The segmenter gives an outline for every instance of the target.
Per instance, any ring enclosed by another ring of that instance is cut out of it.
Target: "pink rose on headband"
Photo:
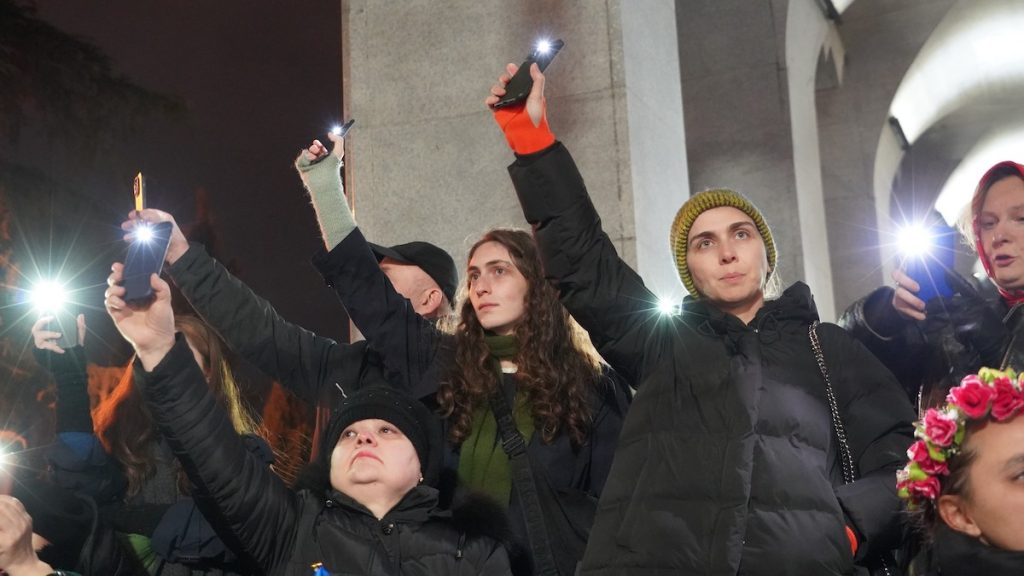
[[[948,447],[952,442],[957,430],[957,421],[934,409],[929,409],[926,413],[925,417],[923,421],[924,434],[934,445],[942,447]]]
[[[1011,417],[1021,409],[1024,405],[1024,398],[1021,394],[1012,384],[1009,378],[1003,377],[995,379],[994,384],[995,395],[992,404],[992,416],[998,421],[1002,421]]]
[[[946,462],[933,459],[925,442],[921,440],[917,440],[907,451],[908,456],[912,461],[917,462],[922,471],[930,475],[944,475],[948,474],[948,467]]]
[[[941,487],[939,480],[934,476],[929,476],[923,480],[911,481],[906,486],[908,491],[912,498],[921,498],[929,500],[935,500],[939,495]]]
[[[995,395],[994,389],[984,384],[977,376],[971,375],[963,379],[960,385],[951,389],[947,397],[948,402],[955,405],[968,417],[972,419],[978,419],[986,416],[991,401]]]

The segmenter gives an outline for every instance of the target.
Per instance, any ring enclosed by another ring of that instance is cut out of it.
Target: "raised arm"
[[[358,354],[346,344],[339,344],[328,338],[321,337],[283,319],[268,301],[261,298],[207,253],[200,244],[188,244],[171,214],[154,209],[147,209],[138,213],[134,212],[121,227],[130,233],[141,220],[152,222],[170,221],[173,225],[165,270],[195,310],[221,337],[232,350],[311,404],[317,403],[322,387],[333,385],[331,367],[347,362],[359,362]]]
[[[651,354],[658,353],[656,299],[633,270],[622,261],[601,225],[601,221],[590,199],[582,178],[568,150],[556,141],[548,128],[544,108],[543,92],[544,78],[535,66],[531,70],[535,84],[525,105],[495,111],[495,118],[518,157],[508,169],[527,220],[532,225],[544,264],[546,276],[557,285],[563,304],[588,333],[602,355],[620,374],[633,384],[641,382],[641,367],[653,365]],[[504,87],[516,67],[510,64],[507,72],[492,89],[486,104],[491,105],[504,93]]]
[[[156,299],[142,307],[129,307],[121,298],[125,289],[118,285],[124,267],[115,263],[106,294],[105,305],[119,331],[134,347],[137,355],[133,376],[161,432],[191,481],[196,499],[223,540],[251,557],[269,572],[282,565],[292,547],[300,504],[299,500],[267,466],[248,450],[210,389],[183,336],[175,334],[168,284],[154,275],[150,278]]]
[[[52,318],[42,317],[32,326],[33,353],[38,364],[51,373],[56,385],[57,394],[55,406],[57,441],[47,449],[48,473],[54,483],[70,491],[91,497],[101,504],[119,501],[124,495],[126,480],[116,461],[109,456],[96,436],[91,415],[85,352],[83,345],[86,331],[84,316],[79,315],[77,319],[78,336],[76,346],[64,350],[56,343],[61,334],[46,329],[46,325]]]
[[[331,134],[334,146],[331,154],[318,140],[301,152],[295,163],[301,178],[310,193],[327,252],[320,252],[314,258],[314,264],[337,294],[355,324],[364,335],[370,347],[382,355],[388,374],[388,382],[417,398],[432,396],[437,390],[435,359],[438,332],[434,324],[417,314],[409,300],[399,294],[382,270],[366,239],[356,225],[345,198],[338,172],[344,147],[344,140]]]

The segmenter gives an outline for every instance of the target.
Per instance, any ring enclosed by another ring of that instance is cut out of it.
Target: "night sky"
[[[124,143],[129,157],[148,177],[149,206],[172,212],[184,229],[194,218],[194,193],[200,187],[209,193],[223,260],[234,261],[240,277],[258,293],[269,299],[284,317],[315,332],[337,338],[346,331],[342,309],[308,261],[320,242],[314,216],[291,163],[301,146],[325,133],[339,117],[341,108],[340,2],[333,0],[295,3],[222,0],[215,2],[181,2],[176,0],[80,2],[41,0],[36,2],[39,16],[63,30],[95,44],[110,56],[116,70],[146,88],[180,98],[188,109],[181,118],[153,120]],[[91,224],[115,227],[131,209],[130,172],[115,178],[81,173],[72,177],[80,193],[109,209],[109,221]],[[90,325],[110,321],[98,310],[89,316]]]

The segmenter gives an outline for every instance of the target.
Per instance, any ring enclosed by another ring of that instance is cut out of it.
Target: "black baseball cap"
[[[416,241],[388,247],[370,243],[371,249],[379,261],[386,257],[405,264],[413,265],[419,267],[436,282],[450,303],[454,306],[456,289],[458,284],[458,273],[453,258],[444,250],[427,242]]]

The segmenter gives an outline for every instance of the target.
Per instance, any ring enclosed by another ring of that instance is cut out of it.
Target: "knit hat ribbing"
[[[368,387],[348,395],[335,410],[328,425],[319,456],[326,470],[330,471],[330,456],[343,431],[352,423],[367,419],[378,419],[387,421],[394,425],[409,439],[418,455],[425,483],[434,486],[439,478],[443,447],[443,439],[439,420],[428,408],[418,401],[388,387]]]
[[[694,298],[701,297],[695,286],[687,264],[687,252],[690,229],[699,215],[708,210],[720,207],[731,207],[741,210],[752,219],[764,243],[768,264],[768,277],[774,271],[776,264],[776,248],[771,231],[757,207],[741,194],[729,189],[713,189],[700,192],[687,200],[678,211],[671,229],[670,241],[678,273],[685,287]]]

